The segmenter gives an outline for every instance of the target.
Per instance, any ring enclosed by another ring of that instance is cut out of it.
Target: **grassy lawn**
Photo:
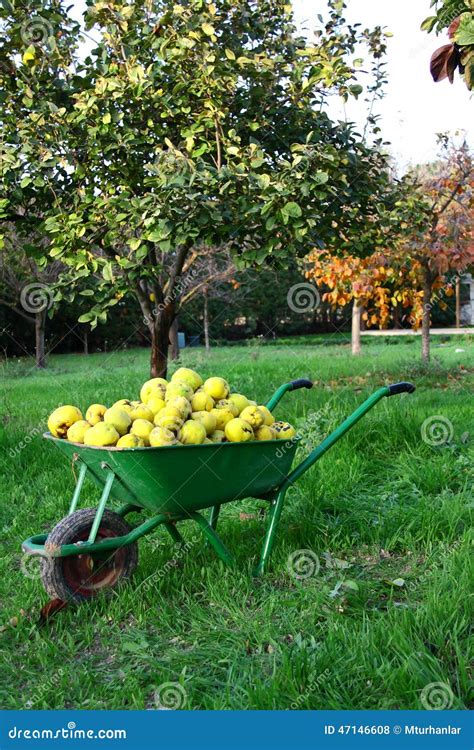
[[[63,611],[43,628],[36,624],[46,598],[33,566],[25,577],[20,544],[25,537],[49,529],[66,514],[73,486],[72,471],[58,451],[40,438],[49,412],[60,403],[74,403],[84,409],[92,402],[110,403],[122,397],[136,398],[142,382],[148,378],[147,351],[135,350],[101,355],[51,356],[49,370],[36,374],[27,360],[8,362],[2,376],[0,543],[0,708],[155,709],[155,693],[165,682],[182,683],[190,709],[422,709],[421,693],[430,683],[443,682],[453,709],[469,705],[469,514],[473,507],[474,345],[466,337],[433,341],[433,363],[428,370],[419,364],[420,341],[363,342],[364,355],[352,360],[348,346],[297,340],[270,346],[238,346],[213,351],[208,358],[202,349],[185,350],[181,361],[206,375],[217,374],[229,379],[234,389],[263,401],[282,383],[300,376],[316,380],[315,389],[286,395],[275,413],[301,427],[315,411],[300,456],[337,426],[365,397],[382,384],[404,379],[417,383],[417,393],[385,399],[289,491],[269,572],[259,581],[250,575],[264,534],[263,501],[246,500],[223,508],[219,532],[240,563],[238,572],[227,570],[187,523],[181,527],[192,542],[184,555],[161,530],[140,542],[140,563],[132,582],[111,599]],[[312,550],[321,562],[319,573],[300,581],[286,568],[289,555],[301,549]],[[422,439],[422,423],[435,416],[446,418],[450,441],[435,447]],[[97,502],[97,488],[87,484],[87,506]]]

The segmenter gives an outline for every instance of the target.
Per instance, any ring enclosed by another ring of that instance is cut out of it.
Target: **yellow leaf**
[[[35,50],[34,46],[30,45],[25,51],[22,57],[22,60],[25,65],[27,65],[35,60]]]
[[[233,51],[229,49],[225,48],[225,53],[228,59],[231,60],[235,60],[236,58],[236,57]]]
[[[201,27],[204,33],[208,36],[213,36],[215,32],[214,26],[212,24],[206,23],[202,23]]]

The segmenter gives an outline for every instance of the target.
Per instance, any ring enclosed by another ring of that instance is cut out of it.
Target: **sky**
[[[474,98],[457,74],[453,86],[446,80],[437,84],[433,83],[429,70],[430,56],[435,49],[448,41],[446,36],[429,35],[420,30],[420,24],[430,13],[430,0],[348,0],[347,18],[352,22],[360,22],[364,27],[385,26],[394,36],[388,40],[387,68],[388,80],[385,99],[377,104],[376,113],[381,115],[382,138],[391,143],[390,150],[402,171],[411,164],[424,163],[435,159],[437,153],[436,134],[440,132],[458,133],[464,131],[474,147]],[[324,0],[292,0],[298,25],[309,33],[318,24],[316,17],[318,13],[324,14],[326,4]],[[364,125],[366,115],[363,103],[353,102],[344,107],[342,102],[334,101],[331,110],[333,117],[350,120]],[[73,14],[79,18],[84,9],[84,1],[77,0],[73,4]]]
[[[467,131],[470,142],[474,144],[474,96],[470,94],[462,80],[457,76],[453,85],[446,80],[435,85],[429,71],[429,63],[432,52],[449,41],[445,35],[428,34],[420,30],[421,23],[430,13],[430,0],[348,0],[347,18],[352,22],[360,22],[364,27],[385,26],[394,36],[388,40],[387,68],[388,82],[385,99],[377,104],[376,113],[381,115],[382,136],[392,144],[390,150],[402,167],[412,163],[423,163],[436,158],[436,133],[445,132]],[[298,22],[308,29],[312,26],[311,19],[326,6],[324,0],[294,0],[293,4]],[[366,120],[360,105],[346,106],[346,117],[357,122]],[[344,119],[344,109],[342,105],[338,108],[340,117]]]

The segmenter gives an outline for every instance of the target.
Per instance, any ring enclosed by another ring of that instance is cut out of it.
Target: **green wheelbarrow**
[[[268,501],[269,508],[266,530],[256,574],[263,575],[273,546],[287,490],[300,477],[373,407],[384,397],[416,390],[411,383],[397,383],[378,390],[365,401],[332,433],[299,464],[291,471],[299,436],[287,441],[267,441],[126,449],[89,447],[54,438],[49,432],[44,436],[65,453],[77,469],[77,481],[67,516],[56,525],[49,534],[35,535],[24,541],[22,546],[24,553],[41,556],[42,583],[50,597],[67,602],[79,602],[115,587],[133,573],[138,561],[138,540],[161,525],[177,543],[185,542],[177,527],[180,522],[191,521],[198,525],[221,560],[232,566],[235,560],[216,532],[221,504],[250,497]],[[86,475],[103,489],[97,507],[77,510]],[[272,411],[286,392],[313,386],[310,380],[297,380],[281,386],[266,405]],[[132,528],[125,520],[127,513],[150,510],[153,515]],[[111,499],[124,504],[114,512],[106,506]],[[209,519],[198,512],[210,508]]]

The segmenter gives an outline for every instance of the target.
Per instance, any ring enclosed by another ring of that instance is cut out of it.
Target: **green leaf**
[[[359,591],[359,587],[357,583],[355,581],[351,580],[346,580],[342,582],[341,587],[345,589],[346,590],[357,592]]]
[[[113,283],[114,279],[111,263],[107,263],[103,268],[102,271],[102,275],[105,281],[110,282],[108,283]]]
[[[431,16],[427,18],[426,18],[421,25],[420,29],[429,33],[431,32],[436,24],[437,20],[437,16]]]
[[[474,45],[474,15],[468,12],[462,14],[460,18],[460,22],[455,34],[454,37],[455,42],[461,46],[467,46]]]
[[[91,312],[89,312],[82,315],[78,318],[78,322],[81,323],[88,323],[94,320],[95,318],[95,314]]]
[[[314,176],[314,182],[319,185],[326,184],[329,179],[329,174],[323,171],[317,171],[315,175]]]
[[[146,235],[146,240],[151,241],[149,242],[155,243],[159,242],[162,238],[163,234],[161,230],[153,230]]]
[[[131,238],[128,242],[128,244],[132,251],[136,251],[140,246],[142,241],[140,238]]]
[[[302,209],[297,203],[293,202],[288,202],[282,209],[282,213],[289,217],[296,218],[300,218],[302,215]]]

